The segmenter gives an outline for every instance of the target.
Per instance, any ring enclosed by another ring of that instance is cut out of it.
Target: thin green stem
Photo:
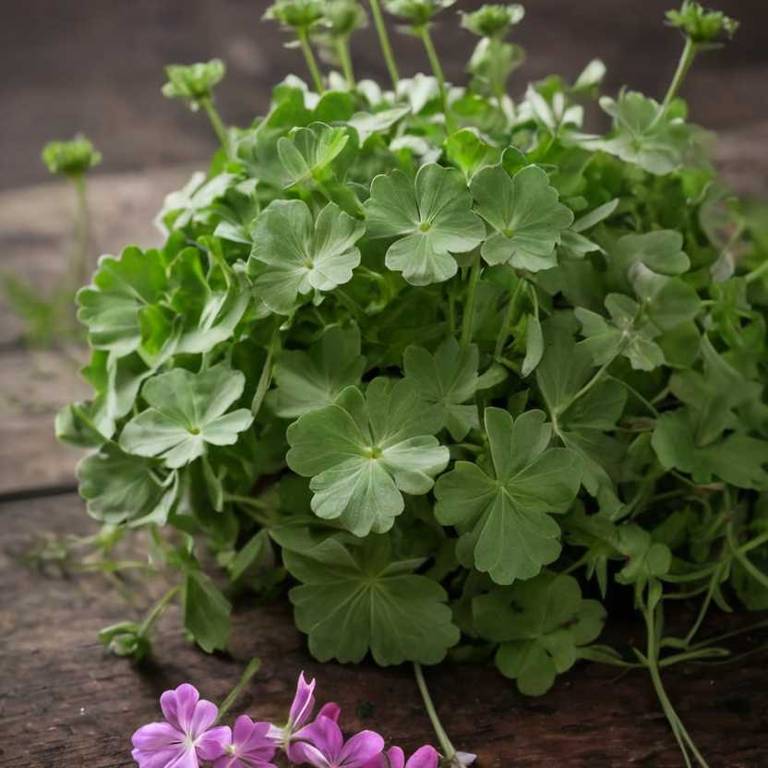
[[[369,3],[383,56],[392,82],[393,88],[396,89],[399,81],[399,76],[388,33],[382,14],[379,0],[369,0]]]
[[[744,279],[746,283],[750,283],[755,281],[759,279],[765,275],[768,271],[768,258],[759,266],[752,271],[745,275]]]
[[[702,768],[709,768],[708,764],[696,747],[675,710],[666,692],[660,675],[659,656],[658,631],[655,614],[661,608],[648,606],[643,612],[647,630],[647,648],[646,663],[654,688],[683,756],[686,767],[691,768],[689,749]]]
[[[310,43],[308,31],[300,28],[296,30],[297,37],[309,71],[314,84],[314,87],[318,94],[322,94],[324,91],[323,80],[313,51]]]
[[[609,367],[614,361],[619,352],[613,356],[603,364],[587,383],[583,386],[570,398],[564,404],[557,408],[556,416],[559,416],[566,412],[574,403],[589,392],[605,375]]]
[[[455,128],[454,121],[449,110],[448,99],[444,72],[435,48],[429,28],[429,24],[425,24],[418,29],[418,35],[422,41],[424,46],[434,75],[438,83],[439,92],[446,124],[446,131],[451,134]]]
[[[497,338],[494,353],[494,359],[502,356],[514,317],[517,304],[517,300],[525,280],[519,278],[506,309],[504,317]]]
[[[212,127],[227,157],[231,157],[231,150],[229,132],[222,119],[211,98],[204,98],[200,102],[208,117]]]
[[[218,712],[217,722],[220,721],[233,705],[245,687],[260,668],[261,662],[259,658],[255,657],[248,663],[238,682],[226,697],[219,707]]]
[[[420,664],[414,663],[413,665],[416,682],[423,700],[424,706],[430,720],[439,743],[446,762],[448,766],[459,765],[456,756],[456,751],[441,723],[428,689],[424,678],[422,669]]]
[[[664,113],[678,93],[695,58],[697,51],[696,45],[689,37],[687,39],[676,70],[663,100],[660,114]]]
[[[280,330],[280,324],[276,324],[267,350],[267,354],[251,405],[251,411],[254,416],[258,415],[263,402],[272,380],[273,368],[273,359],[275,351],[280,342],[279,336]]]
[[[88,255],[90,232],[89,210],[87,200],[85,174],[79,174],[72,179],[75,187],[76,199],[75,239],[70,270],[70,279],[73,285],[73,289],[85,284],[88,280]]]
[[[141,625],[140,632],[141,635],[146,635],[147,633],[179,592],[181,587],[178,585],[169,590],[157,601],[144,620]]]
[[[344,77],[346,81],[349,90],[354,90],[356,86],[355,77],[349,47],[349,41],[347,37],[338,37],[336,40],[336,47],[337,53]]]
[[[466,300],[463,309],[461,341],[462,346],[468,346],[471,341],[476,301],[477,288],[482,267],[479,253],[475,253],[470,267]]]
[[[732,523],[727,526],[726,532],[728,544],[735,558],[749,575],[764,587],[768,589],[768,576],[751,562],[745,553],[739,548],[734,535]]]

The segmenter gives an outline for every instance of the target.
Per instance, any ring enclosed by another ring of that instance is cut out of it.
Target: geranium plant
[[[228,647],[230,595],[240,587],[288,597],[315,658],[357,663],[370,654],[378,664],[435,664],[446,658],[494,662],[525,694],[541,695],[580,658],[647,669],[686,762],[705,763],[663,688],[661,669],[680,662],[721,657],[729,651],[701,637],[710,609],[768,607],[768,424],[765,328],[767,254],[750,237],[746,220],[706,158],[704,133],[689,121],[680,90],[695,55],[734,33],[735,21],[688,1],[667,17],[685,43],[670,89],[658,100],[628,89],[598,98],[605,66],[593,60],[573,82],[556,76],[530,84],[519,99],[509,96],[508,79],[524,60],[521,47],[507,40],[523,17],[521,6],[485,6],[462,17],[462,26],[478,37],[467,87],[447,83],[429,30],[450,0],[388,0],[383,6],[423,42],[432,73],[400,78],[378,0],[369,6],[392,82],[387,87],[354,77],[347,40],[367,17],[354,0],[278,0],[267,15],[291,33],[306,58],[311,86],[292,76],[276,87],[268,113],[245,128],[226,127],[215,108],[213,88],[225,74],[222,62],[170,67],[164,93],[208,114],[221,144],[208,169],[169,197],[157,220],[167,239],[161,247],[106,256],[77,302],[94,354],[85,372],[94,400],[65,408],[56,423],[61,439],[92,449],[77,470],[89,514],[119,534],[149,529],[152,565],[165,561],[179,581],[144,621],[105,629],[103,640],[119,653],[142,655],[156,615],[173,599],[182,601],[185,632],[207,651]],[[633,602],[648,630],[645,648],[624,652],[599,644],[608,597]],[[663,622],[682,597],[698,602],[690,628]],[[342,72],[322,73],[315,45],[337,60]],[[607,134],[590,130],[600,112],[611,120]]]

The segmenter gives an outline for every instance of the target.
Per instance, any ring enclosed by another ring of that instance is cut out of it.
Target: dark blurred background
[[[0,189],[29,184],[47,178],[38,156],[42,143],[52,138],[67,138],[82,129],[104,153],[102,173],[205,160],[214,144],[204,117],[189,115],[181,104],[167,101],[160,93],[165,63],[186,63],[218,56],[225,60],[230,72],[219,93],[219,105],[226,119],[241,124],[266,107],[271,86],[291,71],[306,76],[299,52],[284,48],[285,37],[274,24],[260,21],[268,2],[251,0],[0,0],[0,104]],[[526,4],[527,14],[514,39],[528,49],[528,64],[513,77],[512,89],[522,92],[527,82],[556,71],[573,78],[592,57],[601,57],[608,66],[606,90],[612,93],[622,82],[656,96],[662,95],[675,66],[682,40],[677,32],[662,25],[663,13],[674,0],[532,0]],[[737,133],[756,127],[764,138],[768,124],[768,3],[764,0],[711,0],[743,23],[733,44],[701,57],[684,88],[695,119],[707,127]],[[434,34],[450,80],[459,83],[474,39],[459,26],[453,9],[443,14]],[[358,77],[387,78],[371,27],[355,36],[353,45]],[[396,50],[403,75],[427,68],[417,40],[395,34]],[[481,3],[467,0],[456,4],[455,9],[471,10]]]

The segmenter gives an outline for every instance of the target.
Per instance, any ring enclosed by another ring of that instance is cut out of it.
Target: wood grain
[[[158,718],[157,696],[166,688],[190,680],[210,699],[222,700],[250,658],[257,654],[264,664],[237,707],[257,718],[284,720],[297,673],[302,669],[318,678],[321,700],[332,699],[342,704],[344,729],[377,728],[389,739],[411,749],[433,738],[408,668],[378,669],[371,665],[318,664],[311,659],[285,605],[236,604],[231,655],[207,656],[182,640],[175,607],[161,620],[152,661],[141,668],[106,654],[96,641],[97,629],[113,621],[140,616],[99,575],[49,577],[21,565],[18,558],[40,532],[85,532],[94,529],[76,496],[63,496],[0,505],[0,525],[3,531],[0,561],[0,766],[32,768],[118,768],[131,765],[129,735],[142,723]],[[680,768],[682,761],[644,673],[617,675],[615,669],[582,664],[563,677],[549,694],[537,699],[525,698],[491,668],[448,665],[426,673],[444,723],[458,748],[479,753],[479,768],[614,768]],[[768,765],[768,667],[763,656],[746,663],[715,667],[691,666],[665,674],[669,694],[713,768],[761,768]],[[620,626],[612,631],[625,637],[628,631]],[[746,638],[747,645],[757,645],[759,638]]]

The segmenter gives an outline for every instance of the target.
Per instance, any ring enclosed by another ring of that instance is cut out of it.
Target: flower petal
[[[389,749],[386,754],[387,762],[387,768],[404,768],[405,760],[404,752],[400,747],[394,746]]]
[[[226,753],[227,747],[232,743],[232,735],[229,726],[218,726],[206,731],[196,739],[195,745],[197,753],[202,760],[211,761],[220,757]]]
[[[289,716],[289,727],[292,731],[303,727],[310,718],[315,705],[314,692],[316,682],[314,677],[308,684],[302,671],[299,676],[297,687],[290,709]]]
[[[379,734],[369,730],[364,730],[351,737],[343,746],[339,755],[338,764],[347,768],[362,768],[383,751],[384,745],[384,740]]]
[[[184,734],[169,723],[161,722],[156,722],[147,724],[141,727],[132,735],[131,740],[134,747],[143,751],[149,751],[158,750],[181,745],[184,739]]]
[[[165,691],[160,698],[160,706],[167,721],[185,733],[189,733],[189,726],[197,703],[199,699],[199,693],[195,687],[187,683],[183,683],[174,690]]]
[[[424,745],[413,754],[406,763],[405,768],[438,768],[439,756],[438,752],[430,745]]]
[[[337,703],[329,702],[322,706],[318,713],[318,717],[326,717],[338,723],[341,713],[341,709]]]
[[[133,759],[139,766],[139,768],[165,768],[174,763],[186,750],[181,745],[172,747],[164,748],[154,750],[134,749],[131,753]]]
[[[287,752],[290,762],[294,764],[301,764],[306,763],[316,768],[332,768],[331,764],[325,755],[318,749],[312,745],[306,742],[300,742],[292,744]]]
[[[212,726],[218,715],[218,709],[216,705],[207,700],[199,700],[194,708],[191,721],[187,732],[194,739],[196,739]]]

